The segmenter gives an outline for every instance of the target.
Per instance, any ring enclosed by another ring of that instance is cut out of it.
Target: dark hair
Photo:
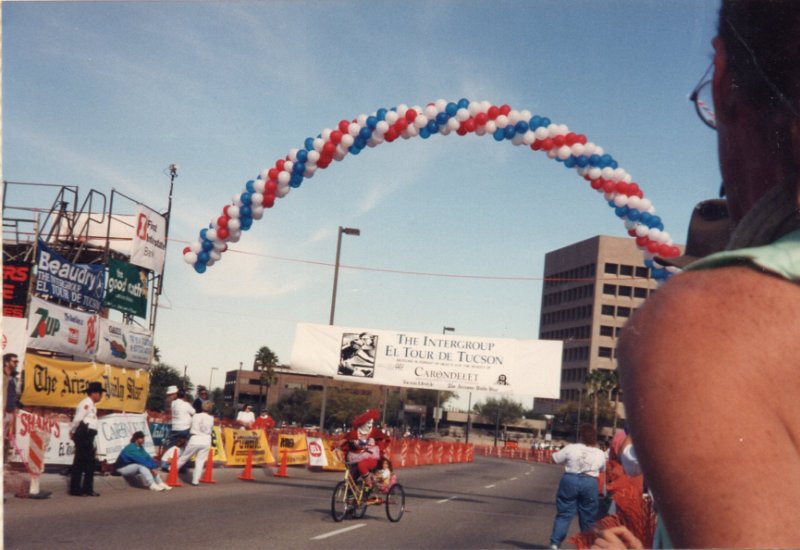
[[[4,365],[10,360],[18,357],[19,356],[15,353],[7,353],[3,355],[3,361]]]
[[[136,439],[141,438],[145,438],[145,436],[144,432],[140,431],[137,431],[133,433],[133,434],[130,441],[134,443]]]
[[[178,390],[177,395],[178,398],[184,398],[186,395],[186,391],[182,388]]]
[[[760,112],[771,112],[786,111],[800,118],[800,71],[798,67],[800,60],[800,3],[795,0],[723,0],[720,11],[718,34],[724,44],[734,87],[741,90],[741,97]]]
[[[595,446],[597,443],[597,433],[594,427],[590,424],[582,424],[579,429],[579,441],[584,444],[590,446]]]
[[[390,471],[393,471],[393,465],[390,459],[385,457],[384,458],[383,457],[379,463],[379,467],[383,465],[383,462],[387,462],[388,463],[388,467]]]

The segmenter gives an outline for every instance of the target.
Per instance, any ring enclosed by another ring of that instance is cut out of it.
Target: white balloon
[[[414,125],[411,125],[407,127],[407,128],[403,133],[404,138],[405,137],[415,137],[420,134],[419,133],[419,128]]]
[[[289,160],[288,160],[284,162],[284,168],[283,168],[287,173],[291,174],[292,170],[294,166],[294,162]]]
[[[626,230],[635,229],[638,223],[630,220],[626,220],[624,223]]]
[[[481,107],[480,103],[475,101],[471,101],[469,104],[468,109],[471,116],[474,116],[480,112],[481,112]]]
[[[211,241],[212,241],[216,240],[217,236],[217,232],[215,229],[211,228],[209,229],[208,229],[206,233],[206,238]]]
[[[641,201],[641,210],[646,211],[644,212],[649,212],[652,207],[652,204],[650,200],[646,198],[642,198]]]
[[[521,120],[520,114],[519,112],[515,110],[511,110],[508,115],[509,120],[509,124],[514,125]]]
[[[334,154],[333,158],[337,161],[341,161],[346,157],[347,153],[347,152],[342,149],[341,146],[337,146],[337,148]]]
[[[354,136],[350,134],[346,134],[342,136],[341,145],[345,147],[346,148],[348,148],[352,146],[355,140]],[[358,133],[357,131],[356,134]]]
[[[184,255],[184,261],[188,264],[192,265],[196,263],[198,258],[196,253],[191,251],[185,254]]]
[[[515,134],[511,141],[512,144],[516,146],[522,145],[524,142],[524,135],[520,134]]]
[[[495,121],[491,120],[488,120],[484,127],[486,132],[487,133],[492,134],[497,130],[497,126]]]
[[[438,113],[438,111],[435,105],[429,104],[424,108],[423,113],[424,115],[430,119],[431,119],[435,118]]]
[[[190,243],[189,247],[191,251],[195,253],[199,253],[202,249],[202,245],[197,241],[193,241],[195,242]]]
[[[478,136],[484,136],[487,132],[487,130],[485,126],[477,126],[474,133]]]
[[[450,134],[452,130],[451,129],[448,125],[444,125],[439,128],[439,134],[446,136]]]
[[[584,154],[585,150],[585,146],[583,144],[579,143],[574,143],[571,148],[572,150],[572,154],[576,156],[580,156]]]
[[[236,218],[231,218],[228,222],[228,226],[229,234],[236,231],[240,229],[241,225],[240,219]]]
[[[535,139],[535,134],[533,131],[529,130],[524,133],[523,137],[523,141],[526,145],[530,145],[534,143]]]
[[[495,120],[495,122],[497,126],[497,128],[506,128],[508,125],[509,121],[507,116],[505,115],[499,115]]]
[[[627,206],[632,209],[641,210],[641,199],[635,195],[633,196],[628,197],[628,202]]]
[[[549,158],[553,159],[557,157],[557,152],[555,148],[550,150],[546,153],[548,157]]]
[[[212,249],[209,253],[210,260],[213,261],[217,261],[221,259],[221,254],[217,251]],[[209,264],[210,266],[210,261]]]
[[[239,207],[235,205],[232,205],[228,207],[227,212],[228,217],[232,219],[238,219],[240,214],[240,212]]]
[[[277,198],[282,198],[289,194],[291,187],[287,184],[289,183],[285,184],[279,183],[275,193]]]
[[[596,179],[600,177],[601,175],[601,170],[598,168],[594,167],[589,169],[588,176],[589,174],[590,179]]]
[[[597,155],[601,156],[604,154],[604,150],[601,146],[595,145],[595,149],[593,154],[597,154]]]
[[[659,241],[659,239],[661,232],[659,229],[655,228],[651,228],[648,232],[648,238],[655,241]]]
[[[525,122],[529,122],[532,117],[532,113],[528,110],[522,110],[520,113],[520,120],[524,120]]]
[[[462,122],[470,118],[470,114],[468,109],[462,108],[457,110],[455,117],[459,122]]]
[[[534,132],[536,139],[541,140],[545,139],[549,136],[548,130],[544,127],[538,127]]]
[[[220,252],[224,252],[227,248],[227,243],[223,241],[219,240],[213,242],[214,249]]]
[[[546,127],[548,134],[549,137],[554,137],[559,134],[559,126],[553,123],[552,123]]]
[[[268,174],[269,170],[267,169],[263,169],[259,175],[261,180],[267,180],[268,178]]]
[[[399,117],[398,113],[394,111],[388,111],[385,117],[386,122],[390,125],[392,125],[396,122]]]
[[[264,179],[259,179],[255,181],[254,186],[256,193],[263,193],[266,183]]]
[[[444,99],[437,99],[434,103],[436,108],[438,112],[443,112],[446,108],[448,101]]]
[[[297,154],[299,150],[296,148],[291,148],[288,153],[289,160],[293,163],[296,162],[297,158]]]
[[[646,225],[642,224],[638,224],[635,230],[638,237],[644,237],[648,235],[649,229]]]
[[[614,199],[615,195],[615,193],[604,192],[604,198],[606,201],[610,201]]]
[[[414,122],[414,126],[418,129],[420,129],[424,127],[428,124],[428,119],[429,118],[424,115],[420,114],[415,118]]]
[[[620,207],[627,206],[629,201],[627,196],[623,194],[619,194],[613,199],[614,201],[615,206]]]
[[[308,152],[307,160],[307,164],[311,163],[316,164],[320,157],[320,152],[317,150],[313,150]]]
[[[236,231],[238,232],[232,233],[229,237],[229,242],[234,243],[238,242],[239,241],[241,236],[241,231]]]
[[[253,193],[251,199],[251,205],[261,205],[263,202],[263,194],[259,193]]]
[[[571,148],[568,146],[564,145],[559,148],[558,149],[557,154],[559,159],[564,160],[565,160],[571,156]]]
[[[614,176],[614,170],[609,167],[601,168],[602,178],[616,181],[616,179]]]
[[[447,127],[451,130],[456,130],[460,127],[460,123],[455,117],[453,118],[448,119],[447,123]]]
[[[484,100],[480,102],[480,106],[481,112],[485,112],[484,113],[488,112],[489,108],[492,106],[490,101]]]
[[[361,127],[358,123],[352,122],[348,125],[348,134],[352,137],[354,137],[358,135],[360,131]]]
[[[356,119],[360,128],[366,126],[366,122],[368,117],[368,115],[364,114],[360,114]]]
[[[382,136],[388,130],[390,126],[388,122],[385,120],[383,120],[378,122],[376,126],[375,131],[373,135],[377,134]]]
[[[321,138],[315,138],[313,141],[313,145],[314,151],[309,152],[309,155],[314,152],[318,153],[322,151],[325,142],[326,141]]]
[[[325,128],[321,133],[321,139],[324,141],[329,141],[330,137],[331,134],[333,130],[329,128]]]
[[[288,171],[284,170],[278,174],[278,183],[280,184],[284,184],[288,185],[289,182],[291,178],[291,174]]]
[[[237,193],[232,196],[232,202],[234,205],[241,206],[242,202],[241,201],[241,193]]]
[[[259,220],[263,217],[264,213],[264,207],[261,205],[257,206],[252,207],[252,218],[255,220]]]

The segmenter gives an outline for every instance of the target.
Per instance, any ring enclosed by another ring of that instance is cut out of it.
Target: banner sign
[[[252,451],[253,455],[252,464],[265,464],[274,462],[268,446],[266,436],[264,430],[243,430],[226,427],[224,431],[225,452],[227,456],[227,460],[226,464],[229,466],[243,466],[246,464],[248,453]]]
[[[144,412],[149,389],[149,373],[141,369],[127,369],[99,363],[67,361],[30,354],[26,354],[24,364],[24,386],[21,401],[29,406],[73,408],[86,396],[85,391],[90,382],[102,382],[105,391],[101,400],[96,407],[101,410],[118,410],[136,412]]]
[[[324,467],[328,466],[328,463],[322,438],[316,437],[307,437],[308,449],[308,465],[311,466]]]
[[[35,430],[49,431],[50,436],[47,442],[44,457],[44,464],[72,464],[74,455],[74,446],[69,433],[71,423],[59,421],[56,417],[47,417],[35,414],[18,408],[16,412],[15,437],[15,446],[12,450],[11,460],[15,462],[22,461],[17,453],[17,448],[26,459],[29,455],[30,443],[30,434]]]
[[[2,322],[2,353],[16,353],[22,364],[26,348],[27,336],[26,330],[27,328],[27,319],[11,317],[3,317]]]
[[[559,398],[562,349],[562,341],[504,339],[391,331],[298,323],[291,358],[291,368],[316,373],[337,379],[371,384],[453,391],[478,391],[552,398]]]
[[[133,434],[138,431],[142,431],[145,435],[144,448],[150,456],[155,456],[156,450],[147,423],[146,414],[135,414],[123,413],[121,414],[112,414],[99,417],[98,422],[98,433],[95,440],[98,454],[101,459],[105,459],[109,464],[113,464],[116,460],[123,448],[129,444]]]
[[[28,290],[31,276],[31,264],[26,262],[3,262],[3,317],[26,318],[25,309],[27,301]]]
[[[39,298],[33,297],[30,304],[28,327],[28,342],[27,346],[34,349],[51,351],[86,359],[93,357],[97,348],[97,315],[70,309],[50,303]]]
[[[99,322],[99,336],[96,357],[98,361],[120,366],[125,366],[133,368],[149,368],[153,349],[153,341],[152,334],[147,330],[131,325],[126,325],[101,318]]]
[[[227,462],[227,457],[224,444],[221,430],[219,426],[214,426],[212,432],[212,441],[211,448],[214,454],[214,461],[219,462]]]
[[[171,425],[167,423],[155,422],[151,422],[149,425],[151,438],[152,438],[154,446],[159,447],[166,447],[170,440],[171,430]]]
[[[286,453],[287,459],[287,465],[306,465],[308,462],[308,449],[306,443],[306,434],[279,434],[278,439],[278,447],[277,452],[279,461],[283,461],[283,454]]]
[[[43,241],[39,239],[37,251],[37,274],[35,288],[37,294],[46,295],[95,312],[99,310],[103,302],[104,290],[104,269],[103,265],[74,264],[48,248]]]
[[[110,258],[108,264],[108,274],[104,305],[122,312],[145,318],[147,307],[148,289],[147,272],[133,265]]]
[[[323,441],[325,456],[327,465],[322,468],[327,471],[344,471],[346,467],[345,463],[342,461],[340,453],[333,451],[341,444],[341,440],[333,441],[329,439],[324,439]]]
[[[130,259],[130,263],[155,272],[161,275],[166,254],[166,222],[165,218],[143,205],[137,205],[135,231],[132,241]]]

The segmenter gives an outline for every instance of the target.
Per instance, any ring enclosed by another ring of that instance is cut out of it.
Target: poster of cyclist
[[[337,373],[340,375],[373,378],[375,371],[375,354],[378,343],[378,336],[367,332],[356,333],[348,332],[344,332],[342,336],[341,348]]]

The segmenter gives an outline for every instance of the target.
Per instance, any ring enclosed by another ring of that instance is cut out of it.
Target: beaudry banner
[[[104,279],[105,271],[103,265],[73,264],[54,251],[50,250],[43,241],[39,239],[37,250],[37,274],[35,288],[37,294],[49,296],[86,309],[95,312],[99,310],[103,302],[105,284]]]
[[[161,274],[163,269],[166,252],[166,221],[164,217],[142,205],[138,205],[136,213],[136,225],[131,248],[130,263]]]
[[[144,412],[149,388],[149,373],[141,369],[127,369],[99,363],[87,362],[65,361],[26,353],[24,365],[24,377],[25,383],[21,399],[26,406],[36,406],[74,408],[86,396],[85,391],[90,382],[101,382],[105,390],[103,397],[97,405],[97,409],[133,412]]]
[[[96,356],[98,361],[120,366],[125,366],[133,368],[149,368],[153,349],[153,340],[152,335],[148,330],[130,325],[126,325],[100,318],[98,344]]]
[[[559,398],[562,346],[562,341],[504,339],[391,331],[298,323],[291,358],[292,369],[332,376],[336,379],[383,385],[455,391],[478,391],[552,398]]]
[[[148,292],[147,272],[139,267],[110,258],[108,265],[107,287],[105,297],[104,305],[122,312],[145,318],[147,306]]]
[[[27,346],[33,349],[51,351],[73,356],[77,358],[91,359],[97,351],[97,314],[82,312],[53,304],[39,298],[33,297],[30,302],[28,328],[28,341]]]
[[[7,261],[3,263],[3,317],[26,318],[25,310],[32,268],[31,264],[26,262],[19,262]]]

